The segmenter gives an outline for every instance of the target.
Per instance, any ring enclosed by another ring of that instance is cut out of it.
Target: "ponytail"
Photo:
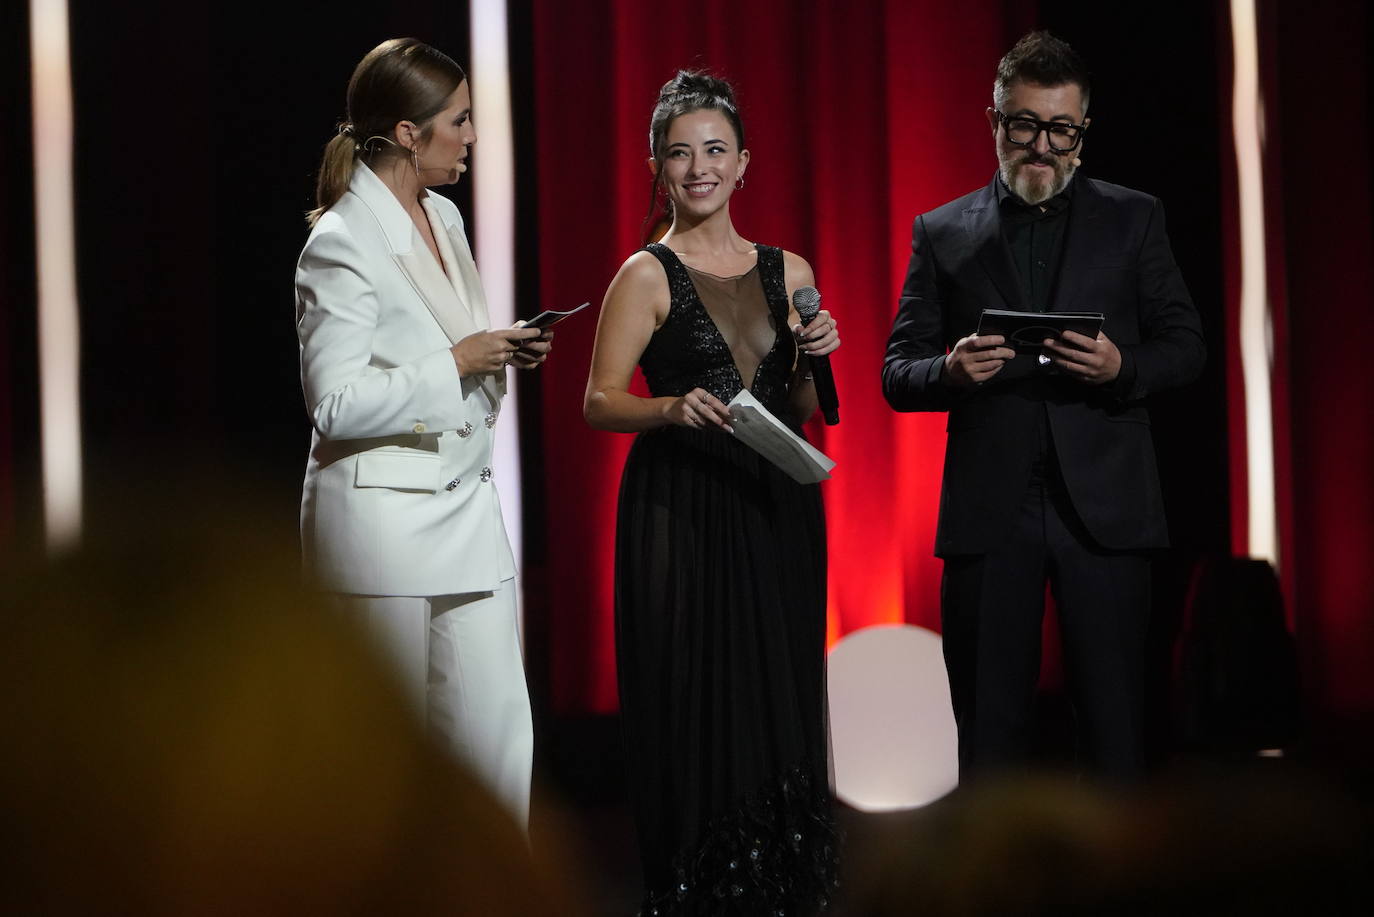
[[[337,202],[349,188],[355,166],[358,148],[353,136],[351,126],[345,126],[326,146],[318,176],[316,194],[317,207],[306,215],[307,223],[312,227],[320,217]]]

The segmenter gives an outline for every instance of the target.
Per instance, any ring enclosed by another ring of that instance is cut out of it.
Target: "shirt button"
[[[461,482],[461,478],[456,478],[451,481],[445,486],[445,490],[450,492],[456,488]]]
[[[414,433],[421,434],[427,432],[427,426],[422,422],[414,425],[412,429]]]
[[[483,482],[489,482],[492,476],[492,471],[490,467],[482,467],[480,474],[480,480]]]

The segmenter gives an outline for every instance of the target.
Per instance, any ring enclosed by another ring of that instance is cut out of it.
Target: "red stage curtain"
[[[1264,123],[1264,174],[1268,295],[1273,315],[1272,387],[1280,582],[1299,650],[1301,676],[1316,737],[1325,745],[1369,750],[1370,740],[1362,724],[1374,710],[1374,564],[1374,426],[1370,422],[1374,383],[1362,343],[1374,338],[1371,292],[1374,287],[1370,131],[1367,119],[1348,114],[1369,109],[1370,46],[1355,39],[1370,32],[1367,7],[1338,0],[1317,0],[1298,9],[1270,0],[1262,0],[1258,20]],[[1223,161],[1223,220],[1226,238],[1226,313],[1232,495],[1232,543],[1236,554],[1247,554],[1246,431],[1237,339],[1240,277],[1235,161]],[[1230,48],[1222,46],[1223,146],[1232,156]],[[1314,144],[1313,125],[1327,126]]]
[[[541,306],[567,307],[588,298],[597,305],[620,263],[639,247],[649,188],[647,124],[658,89],[679,68],[704,68],[731,79],[737,90],[752,158],[747,185],[731,202],[735,224],[746,238],[783,246],[810,260],[825,302],[840,324],[843,345],[833,358],[844,421],[835,429],[813,424],[814,442],[839,463],[824,492],[830,525],[830,638],[869,624],[906,621],[938,629],[939,566],[931,554],[944,440],[944,415],[895,415],[881,397],[879,369],[910,247],[911,220],[918,213],[987,182],[996,165],[985,117],[996,61],[1027,23],[1025,9],[1010,23],[1000,0],[846,3],[786,0],[740,3],[713,0],[682,6],[615,0],[578,4],[536,0],[532,3],[535,170]],[[616,709],[612,581],[616,495],[629,436],[590,431],[580,415],[595,322],[580,318],[558,328],[558,356],[543,370],[540,388],[547,514],[549,684],[555,713],[607,713]]]
[[[1301,8],[1273,2],[1271,47],[1276,50],[1277,94],[1268,113],[1282,139],[1283,217],[1285,222],[1288,314],[1274,349],[1288,359],[1291,424],[1293,535],[1283,574],[1290,582],[1307,696],[1332,741],[1369,746],[1368,717],[1374,713],[1374,422],[1374,382],[1366,343],[1374,339],[1374,191],[1371,181],[1371,132],[1368,119],[1349,113],[1370,111],[1371,13],[1366,4],[1321,0]],[[1331,126],[1314,145],[1313,125]]]

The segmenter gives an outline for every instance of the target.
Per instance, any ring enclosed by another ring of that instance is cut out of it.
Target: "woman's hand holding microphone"
[[[808,356],[824,356],[836,350],[840,345],[837,324],[829,312],[821,309],[807,326],[799,322],[793,325],[791,329],[801,353]]]

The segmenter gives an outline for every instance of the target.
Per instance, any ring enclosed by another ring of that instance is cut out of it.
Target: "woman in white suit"
[[[325,149],[311,231],[296,271],[296,312],[304,395],[314,428],[303,493],[302,540],[307,574],[376,635],[392,658],[429,727],[488,784],[522,825],[527,821],[532,755],[531,715],[517,632],[513,554],[505,531],[490,464],[508,365],[533,369],[546,359],[551,335],[524,328],[490,329],[485,299],[458,210],[449,200],[425,188],[455,182],[464,171],[474,135],[466,75],[449,57],[414,39],[394,39],[377,46],[358,64],[348,87],[348,119]]]

